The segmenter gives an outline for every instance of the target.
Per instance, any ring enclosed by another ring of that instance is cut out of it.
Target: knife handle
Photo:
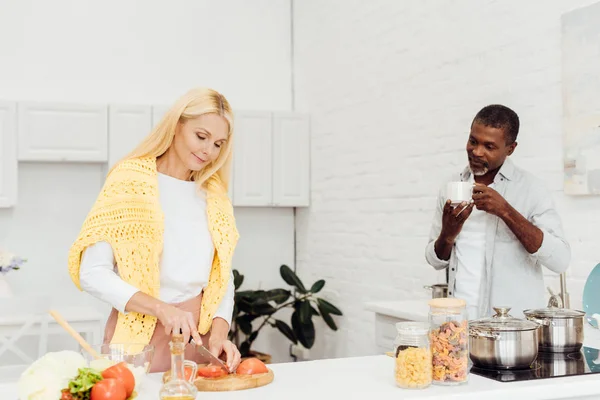
[[[189,344],[192,343],[193,339],[193,338],[190,334],[190,336],[187,343]],[[183,334],[183,332],[181,328],[180,327],[180,332],[178,333]]]

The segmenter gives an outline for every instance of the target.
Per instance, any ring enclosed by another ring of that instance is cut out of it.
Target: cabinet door
[[[0,102],[0,208],[11,207],[16,204],[17,196],[17,152],[16,129],[16,103]]]
[[[18,103],[18,159],[25,161],[55,161],[106,162],[108,158],[108,134],[107,107],[102,105],[63,104],[44,103]]]
[[[233,176],[233,200],[235,206],[270,206],[272,202],[272,123],[271,112],[236,112],[235,129]]]
[[[147,106],[123,105],[111,105],[109,109],[109,152],[108,157],[109,167],[111,167],[135,148],[150,133],[152,121],[151,107]]]
[[[275,113],[273,120],[274,131],[273,136],[273,203],[277,206],[283,206],[296,207],[309,206],[310,196],[309,184],[310,174],[310,153],[309,149],[310,143],[310,123],[307,115],[292,113]]]

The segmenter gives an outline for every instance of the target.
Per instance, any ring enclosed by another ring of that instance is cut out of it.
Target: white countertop
[[[424,322],[428,322],[428,316],[429,308],[427,299],[422,300],[392,301],[371,302],[366,304],[366,309],[376,313],[401,319]]]
[[[600,398],[600,374],[519,382],[498,382],[471,374],[469,383],[459,386],[452,387],[432,386],[423,390],[406,390],[397,387],[393,379],[394,367],[394,360],[386,355],[376,356],[332,359],[292,363],[272,364],[268,366],[274,371],[275,378],[272,383],[264,387],[240,391],[215,393],[205,392],[198,395],[198,399],[295,399],[356,398],[399,399],[422,399],[503,400],[509,399],[550,400],[569,399],[588,400]],[[149,376],[140,391],[139,400],[151,400],[158,399],[161,374]],[[0,386],[0,400],[16,400],[16,384],[5,384]]]

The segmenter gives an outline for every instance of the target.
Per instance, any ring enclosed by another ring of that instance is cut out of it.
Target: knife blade
[[[229,374],[230,372],[228,367],[224,364],[222,360],[212,354],[206,347],[201,344],[197,344],[191,337],[189,343],[195,347],[196,351],[200,356],[200,360],[199,364],[205,363],[208,364],[215,365],[219,367]]]

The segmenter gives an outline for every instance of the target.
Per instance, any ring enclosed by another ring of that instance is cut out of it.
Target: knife
[[[218,366],[219,367],[229,374],[230,372],[227,366],[218,358],[211,353],[206,347],[201,344],[197,344],[191,336],[189,342],[189,343],[193,345],[200,356],[200,364],[204,363]]]

